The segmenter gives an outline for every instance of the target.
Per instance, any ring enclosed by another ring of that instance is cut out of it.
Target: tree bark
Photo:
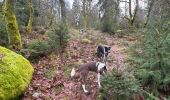
[[[132,17],[131,4],[131,0],[129,0],[129,11],[130,21]]]
[[[154,1],[156,0],[151,0],[151,2],[149,6],[148,13],[146,17],[146,22],[144,24],[144,29],[148,23],[150,16],[152,8],[154,4]]]
[[[29,12],[30,12],[29,17],[28,23],[27,26],[27,31],[28,35],[30,35],[32,28],[33,14],[33,9],[32,0],[28,0]]]
[[[55,1],[53,3],[53,0],[51,0],[50,5],[51,3],[50,12],[49,18],[50,20],[48,26],[50,28],[52,26],[54,17],[53,14],[53,12]]]
[[[86,31],[87,25],[87,20],[86,7],[86,2],[88,1],[84,0],[83,1],[83,27]]]
[[[132,27],[135,21],[136,17],[139,7],[139,2],[140,1],[136,0],[136,5],[133,17],[131,19],[131,23]]]
[[[5,0],[4,10],[3,8],[3,10],[6,23],[6,26],[8,34],[9,44],[11,48],[16,49],[21,49],[22,47],[20,32],[19,33],[18,25],[15,14],[15,8],[16,0]]]
[[[119,13],[120,9],[119,11],[120,0],[116,0],[118,1],[114,4],[116,4],[115,8],[116,12],[114,19],[114,22],[117,23],[118,15],[119,17]]]
[[[129,21],[131,26],[133,26],[133,25],[135,21],[136,17],[139,7],[139,2],[140,1],[136,0],[136,5],[135,10],[133,15],[131,10],[132,10],[131,6],[132,8],[131,4],[132,2],[133,1],[129,0],[128,4],[129,2],[129,18],[125,16],[125,18]]]
[[[59,0],[61,9],[61,18],[62,16],[61,20],[65,25],[66,23],[66,12],[65,1],[63,0]]]
[[[0,12],[2,12],[2,8],[3,4],[1,2],[0,4]]]

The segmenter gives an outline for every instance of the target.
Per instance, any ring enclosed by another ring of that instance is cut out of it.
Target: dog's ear
[[[105,67],[104,65],[104,70],[107,71],[106,65]]]
[[[109,50],[112,48],[109,46],[108,49]]]
[[[105,65],[100,71],[100,74],[103,75],[107,72],[107,69]]]

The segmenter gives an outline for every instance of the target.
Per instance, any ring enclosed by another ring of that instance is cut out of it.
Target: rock
[[[19,97],[25,90],[28,86],[30,82],[31,78],[32,80],[32,75],[34,70],[32,66],[29,61],[22,56],[12,51],[0,46],[0,56],[1,54],[0,61],[0,100],[4,100],[15,99]]]
[[[34,98],[38,98],[39,97],[41,93],[36,92],[32,95]]]

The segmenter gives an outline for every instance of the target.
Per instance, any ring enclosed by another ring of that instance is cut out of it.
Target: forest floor
[[[98,32],[100,31],[89,30],[81,34],[76,30],[72,30],[71,34],[71,38],[68,43],[62,56],[62,62],[60,56],[54,53],[53,53],[42,58],[38,61],[35,63],[33,63],[34,69],[35,69],[32,81],[27,90],[24,94],[22,100],[96,100],[99,96],[99,89],[96,80],[96,74],[94,73],[89,73],[88,80],[86,89],[90,91],[89,95],[84,94],[79,81],[77,80],[71,80],[70,77],[70,72],[72,68],[83,63],[94,61],[99,61],[95,55],[97,47],[100,44],[108,45],[111,46],[111,53],[109,54],[107,67],[110,71],[113,69],[119,69],[117,70],[122,71],[124,70],[130,66],[130,62],[128,61],[129,51],[129,47],[135,43],[137,41],[135,37],[131,36],[112,36],[104,33]]]

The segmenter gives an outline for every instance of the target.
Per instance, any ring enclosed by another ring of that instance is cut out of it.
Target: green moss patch
[[[82,39],[82,42],[86,44],[91,44],[92,42],[92,41],[86,38]]]
[[[9,50],[0,46],[0,100],[6,100],[13,99],[17,97],[24,92],[24,91],[27,87],[30,82],[34,70],[30,63],[30,62],[20,55],[15,53],[15,52]]]

